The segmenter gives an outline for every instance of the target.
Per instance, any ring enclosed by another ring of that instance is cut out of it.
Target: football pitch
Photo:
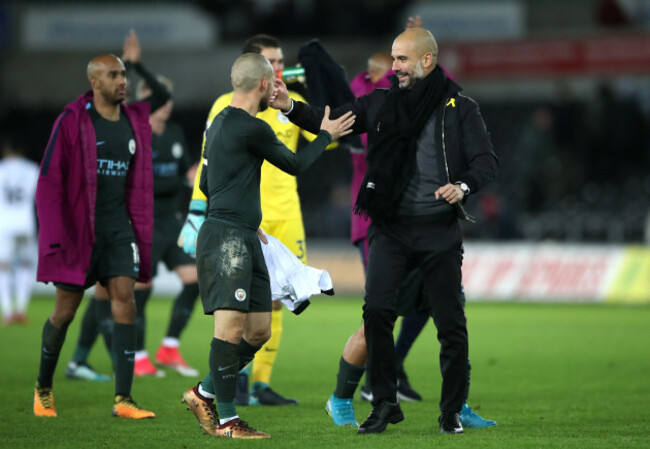
[[[271,383],[278,392],[301,401],[298,406],[276,407],[249,406],[237,408],[241,417],[259,430],[270,433],[273,439],[255,442],[216,439],[202,434],[193,415],[179,403],[182,392],[197,382],[169,371],[165,378],[135,378],[132,395],[140,405],[157,413],[156,419],[137,421],[110,417],[114,384],[70,380],[65,377],[65,367],[75,346],[85,301],[69,330],[53,383],[58,418],[35,418],[32,412],[33,387],[37,375],[42,325],[52,308],[53,298],[39,297],[31,302],[28,325],[0,328],[0,448],[194,448],[247,446],[289,448],[339,447],[362,448],[394,447],[487,448],[650,448],[650,306],[631,307],[603,305],[551,305],[508,303],[469,303],[467,307],[472,381],[469,402],[480,415],[498,422],[496,427],[481,430],[467,429],[464,435],[440,435],[437,425],[440,376],[438,365],[438,345],[433,324],[429,323],[407,357],[406,366],[412,385],[425,397],[421,403],[401,403],[406,420],[378,435],[357,435],[355,429],[334,427],[323,406],[334,388],[339,358],[347,338],[360,325],[361,298],[314,298],[311,306],[299,317],[285,310],[283,337]],[[212,319],[202,315],[198,302],[190,324],[183,335],[181,349],[188,362],[205,373],[212,330]],[[153,298],[148,303],[147,350],[153,355],[165,331],[171,302],[167,299]],[[97,341],[89,361],[99,372],[108,373],[111,366],[102,341]],[[355,398],[355,411],[359,423],[369,414],[370,405]]]

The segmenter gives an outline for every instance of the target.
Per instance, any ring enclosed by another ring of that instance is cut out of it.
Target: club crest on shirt
[[[240,302],[242,302],[246,299],[247,295],[245,290],[241,288],[240,288],[236,290],[235,295],[235,299]]]
[[[281,123],[285,124],[290,122],[290,120],[281,112],[283,111],[278,110],[277,115],[277,120]]]
[[[129,152],[133,155],[135,153],[136,149],[136,144],[134,139],[130,139],[128,144],[129,148]]]
[[[172,146],[171,152],[173,157],[177,159],[181,158],[183,151],[182,145],[178,142],[175,142]]]

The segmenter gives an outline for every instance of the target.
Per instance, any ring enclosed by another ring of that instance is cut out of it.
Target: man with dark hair
[[[244,42],[243,47],[242,53],[254,53],[261,54],[264,49],[281,49],[280,43],[278,39],[272,36],[264,34],[258,34],[248,39]],[[275,71],[277,62],[267,57],[271,63]]]
[[[260,54],[246,53],[238,58],[232,66],[231,77],[234,92],[230,105],[217,115],[207,131],[199,188],[209,200],[207,218],[200,229],[196,247],[200,294],[205,314],[214,316],[214,331],[209,359],[210,373],[201,383],[183,393],[183,401],[195,415],[204,431],[211,435],[226,438],[259,439],[270,438],[268,434],[255,430],[239,418],[234,403],[238,371],[250,362],[271,333],[271,293],[269,277],[260,242],[264,238],[259,228],[262,217],[259,185],[263,160],[267,160],[283,171],[295,175],[309,167],[333,140],[349,133],[354,117],[348,113],[331,122],[326,109],[315,141],[297,153],[293,153],[277,138],[269,125],[255,116],[266,109],[273,87],[274,73],[268,60]],[[216,411],[211,399],[203,395],[206,391],[215,393],[217,404]]]
[[[56,121],[42,161],[36,194],[36,203],[39,222],[39,255],[37,281],[53,282],[56,287],[56,300],[53,313],[46,321],[43,329],[40,368],[34,395],[34,415],[46,417],[56,417],[52,390],[53,376],[66,333],[87,288],[98,281],[108,289],[114,321],[112,345],[116,380],[113,416],[138,419],[155,417],[154,413],[140,408],[131,397],[135,343],[135,306],[133,288],[136,281],[149,282],[151,275],[151,247],[153,223],[153,185],[151,154],[151,129],[149,123],[149,103],[123,105],[126,94],[126,70],[121,60],[113,55],[102,55],[91,60],[86,70],[92,90],[68,105]]]
[[[368,132],[368,166],[355,206],[355,211],[373,219],[369,229],[369,255],[363,316],[370,367],[370,381],[373,394],[373,410],[357,430],[359,434],[383,432],[389,423],[396,424],[404,419],[396,394],[397,381],[393,328],[397,313],[397,292],[408,272],[417,267],[421,271],[425,289],[433,294],[426,296],[442,347],[440,364],[443,377],[439,421],[440,431],[444,433],[463,433],[460,414],[468,384],[468,341],[461,286],[462,240],[459,219],[472,220],[461,206],[467,196],[478,191],[496,177],[497,159],[476,102],[460,94],[461,87],[448,78],[437,64],[438,46],[431,33],[421,28],[413,28],[401,33],[393,42],[392,52],[394,76],[389,90],[380,89],[333,110],[334,116],[351,111],[357,116],[353,133]],[[305,129],[315,130],[321,109],[290,100],[283,84],[278,81],[270,105],[283,110],[290,120]]]

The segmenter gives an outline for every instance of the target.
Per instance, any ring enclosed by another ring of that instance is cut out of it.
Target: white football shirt
[[[25,158],[19,157],[9,157],[0,160],[0,234],[8,235],[15,234],[33,234],[35,230],[35,220],[34,207],[36,186],[39,173],[39,165]]]

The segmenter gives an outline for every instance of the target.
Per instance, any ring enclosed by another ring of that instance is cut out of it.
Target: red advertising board
[[[530,244],[467,244],[463,264],[463,281],[468,298],[486,298],[500,300],[516,299],[520,300],[603,301],[618,270],[624,249],[620,247],[576,245]]]
[[[578,75],[587,76],[626,74],[650,72],[650,34],[645,34],[596,36],[573,38],[547,38],[441,45],[440,61],[457,79],[500,78],[512,78]]]

